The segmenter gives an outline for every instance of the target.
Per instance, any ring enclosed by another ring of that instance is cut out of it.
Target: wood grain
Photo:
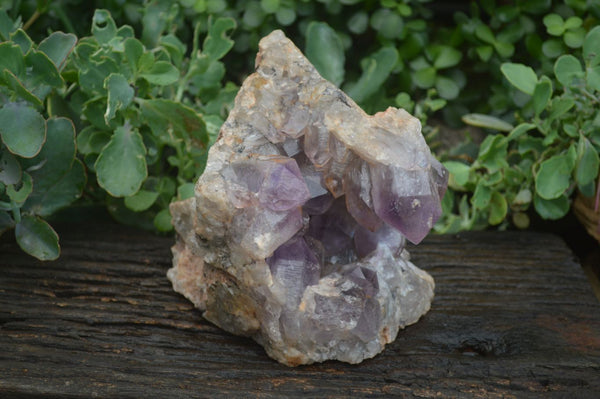
[[[302,397],[336,398],[443,397],[509,398],[536,397],[596,397],[600,391],[600,307],[581,269],[564,243],[556,236],[534,233],[473,233],[456,236],[432,236],[412,251],[414,262],[431,273],[436,281],[436,297],[431,311],[417,324],[404,330],[382,354],[357,366],[332,362],[290,369],[268,358],[260,346],[249,340],[228,335],[205,321],[184,298],[173,292],[165,274],[170,265],[171,239],[107,223],[64,225],[60,228],[62,257],[51,264],[35,261],[20,252],[10,236],[0,240],[0,397],[123,398],[149,397],[224,398],[252,397],[261,398]]]

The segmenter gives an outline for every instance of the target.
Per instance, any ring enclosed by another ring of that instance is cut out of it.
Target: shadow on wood
[[[57,261],[43,264],[23,254],[9,238],[0,241],[0,397],[194,397],[227,398],[249,396],[263,398],[290,397],[522,397],[543,392],[589,398],[600,390],[600,306],[574,257],[559,237],[534,233],[471,233],[458,236],[432,236],[412,251],[414,263],[431,273],[436,281],[436,296],[432,309],[420,322],[400,332],[398,338],[380,355],[357,366],[332,362],[290,369],[268,358],[260,346],[247,339],[231,336],[203,320],[184,298],[172,291],[165,274],[171,263],[169,248],[174,240],[107,223],[96,226],[84,224],[61,226],[62,257]]]

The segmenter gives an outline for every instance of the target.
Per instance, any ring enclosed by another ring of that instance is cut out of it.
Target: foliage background
[[[422,120],[427,141],[452,173],[449,191],[444,200],[444,215],[435,228],[441,233],[498,226],[526,228],[535,219],[559,219],[568,212],[573,192],[580,191],[592,197],[597,191],[600,120],[598,113],[598,57],[600,4],[592,0],[441,1],[423,0],[237,0],[95,0],[0,0],[0,121],[28,120],[34,146],[13,140],[21,126],[0,123],[2,142],[0,157],[0,232],[14,227],[20,247],[40,259],[52,259],[59,255],[58,238],[46,220],[56,211],[73,204],[105,204],[111,215],[121,222],[166,232],[171,229],[167,206],[172,200],[190,197],[195,179],[203,172],[207,148],[213,143],[241,82],[252,71],[258,40],[274,29],[283,29],[327,78],[342,88],[370,114],[391,106],[404,107]],[[44,194],[53,188],[52,206]]]

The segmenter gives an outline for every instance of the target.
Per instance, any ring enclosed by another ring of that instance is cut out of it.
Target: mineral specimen
[[[313,66],[281,31],[275,31],[261,40],[254,73],[245,80],[232,110],[208,156],[207,167],[195,186],[195,197],[172,204],[171,211],[179,240],[173,248],[175,266],[167,273],[175,288],[203,311],[204,317],[229,332],[251,337],[264,346],[270,356],[289,366],[335,359],[355,364],[382,351],[386,343],[394,341],[399,329],[415,322],[429,310],[434,290],[433,278],[410,262],[404,239],[420,243],[441,213],[440,202],[447,184],[447,171],[432,156],[420,132],[420,122],[403,110],[390,108],[373,116],[366,115],[348,96],[320,76]]]

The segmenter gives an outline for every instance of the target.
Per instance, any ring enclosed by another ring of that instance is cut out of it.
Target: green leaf
[[[559,219],[565,216],[569,210],[570,205],[567,196],[563,195],[551,200],[544,199],[537,195],[534,195],[534,205],[535,209],[540,216],[544,219],[555,220]]]
[[[58,258],[60,253],[60,249],[58,241],[58,235],[47,222],[40,218],[28,215],[24,215],[19,223],[16,224],[15,233],[16,241],[23,251],[36,258],[43,261],[50,260],[54,260]]]
[[[583,44],[586,32],[584,28],[582,27],[575,30],[566,32],[563,38],[566,45],[571,48],[574,49],[580,48]]]
[[[383,47],[368,58],[366,65],[360,78],[347,92],[357,102],[361,103],[378,91],[389,76],[397,62],[399,57],[398,52],[394,47]]]
[[[559,118],[567,112],[573,107],[575,106],[575,102],[573,98],[567,97],[563,98],[559,97],[553,99],[551,104],[550,113],[548,117],[551,121]]]
[[[21,51],[19,46],[14,44],[10,42],[0,43],[0,73],[6,69],[14,74],[16,77],[21,78],[25,75],[25,62],[24,57]]]
[[[600,26],[597,26],[590,31],[589,31],[584,40],[583,45],[583,54],[585,62],[592,66],[592,67],[600,64]]]
[[[564,33],[565,29],[565,22],[561,16],[557,14],[548,14],[543,18],[543,22],[546,27],[549,34],[555,36],[560,36]]]
[[[538,116],[546,107],[551,97],[553,89],[551,80],[547,77],[543,76],[540,80],[536,86],[532,97],[532,101],[535,114]]]
[[[462,53],[454,48],[449,46],[442,45],[438,47],[435,51],[435,56],[433,64],[436,69],[442,69],[451,67],[457,65],[460,61],[462,57]]]
[[[21,185],[18,189],[13,185],[8,185],[6,188],[6,193],[10,199],[12,201],[18,204],[24,203],[27,199],[31,193],[33,188],[33,182],[31,176],[27,173],[24,172],[22,176]]]
[[[563,43],[556,39],[549,39],[542,44],[542,51],[545,56],[551,59],[555,58],[563,54],[564,48]]]
[[[178,200],[184,200],[193,197],[195,192],[195,184],[193,183],[185,183],[181,185],[180,185],[177,190],[178,195],[177,196]]]
[[[586,73],[586,80],[587,86],[591,88],[592,90],[599,91],[600,93],[600,65],[595,65],[597,66],[587,68]]]
[[[106,95],[106,92],[104,88],[104,80],[112,73],[117,73],[120,69],[115,62],[115,61],[109,58],[104,58],[100,63],[93,60],[86,63],[84,68],[79,72],[79,84],[82,90],[88,93]]]
[[[532,95],[538,80],[536,75],[532,68],[521,64],[511,63],[503,63],[501,66],[501,71],[506,78],[514,87],[527,94]]]
[[[132,196],[126,197],[124,200],[125,205],[130,209],[134,211],[138,212],[146,210],[152,206],[158,198],[159,194],[158,192],[144,190],[142,189]]]
[[[261,0],[260,3],[262,8],[265,12],[270,14],[274,13],[279,9],[280,5],[280,0]]]
[[[53,32],[38,45],[38,50],[46,54],[56,67],[58,71],[62,71],[69,55],[73,50],[77,41],[77,37],[73,34],[66,34],[62,32]]]
[[[228,53],[234,45],[234,41],[230,39],[227,35],[228,32],[236,28],[237,25],[234,19],[220,17],[210,27],[208,34],[205,39],[203,45],[203,51],[211,60],[215,61],[220,59]]]
[[[341,39],[333,29],[327,24],[323,22],[311,22],[308,26],[306,33],[306,42],[305,53],[307,57],[323,77],[337,86],[341,84],[344,78],[344,68],[345,58],[343,45]]]
[[[169,85],[177,82],[180,78],[180,74],[177,68],[170,63],[165,61],[156,61],[152,66],[149,71],[140,74],[140,76],[152,84],[163,86]]]
[[[93,154],[98,154],[101,152],[105,145],[107,145],[111,137],[110,133],[103,131],[99,131],[93,126],[88,126],[80,132],[77,136],[77,148],[80,153],[84,155]]]
[[[127,38],[123,43],[124,53],[125,59],[129,65],[134,75],[135,75],[139,72],[141,68],[140,61],[144,53],[144,46],[138,39],[134,38]],[[152,59],[150,65],[148,65],[148,70],[154,62],[154,60],[151,54],[148,55]]]
[[[470,166],[460,162],[452,161],[447,161],[443,163],[443,164],[450,173],[448,185],[452,188],[456,190],[464,189],[464,186],[468,183],[469,179],[470,171]]]
[[[101,9],[97,9],[94,14],[92,22],[92,33],[96,39],[100,44],[106,44],[112,39],[116,36],[117,32],[116,24],[112,18],[110,12],[107,10]]]
[[[435,68],[430,66],[416,71],[413,76],[414,82],[417,87],[425,89],[432,87],[435,83],[436,77],[437,76]]]
[[[112,74],[107,77],[104,84],[105,88],[108,92],[108,98],[106,111],[104,117],[106,124],[109,124],[111,120],[115,117],[117,111],[120,110],[126,109],[134,98],[134,89],[129,84],[126,78],[120,74]]]
[[[173,230],[172,222],[172,218],[170,213],[168,209],[163,209],[155,216],[154,221],[154,225],[158,231],[163,232],[167,232]]]
[[[581,135],[578,145],[577,158],[577,163],[575,175],[577,183],[581,186],[587,185],[595,181],[598,175],[600,164],[599,156],[597,151],[587,138]]]
[[[570,157],[566,154],[561,154],[548,159],[541,163],[539,170],[535,177],[535,184],[536,192],[542,199],[550,200],[558,198],[565,193],[569,187],[571,174],[574,167],[574,163]]]
[[[52,88],[62,88],[64,82],[56,67],[48,57],[47,55],[36,50],[30,50],[25,57],[25,61],[28,71],[26,76],[23,80],[24,86],[41,100],[45,99],[50,92]]]
[[[474,208],[481,210],[485,209],[489,206],[491,199],[492,193],[491,189],[480,181],[477,185],[475,189],[472,197],[471,202]]]
[[[478,24],[475,30],[475,36],[484,42],[489,44],[493,44],[497,41],[496,40],[490,28],[486,25],[482,23],[481,23],[479,24]]]
[[[557,79],[562,85],[566,87],[570,86],[573,79],[579,77],[583,75],[583,71],[580,63],[578,59],[571,55],[561,55],[556,61],[554,65],[554,72]]]
[[[2,148],[0,151],[0,183],[7,185],[17,184],[21,180],[22,172],[21,165],[13,155],[6,149]],[[0,191],[1,194],[1,188]]]
[[[18,29],[10,35],[10,40],[14,43],[18,45],[21,49],[22,53],[25,54],[32,48],[33,42],[24,30]]]
[[[7,148],[14,154],[26,158],[30,158],[36,155],[42,147],[46,139],[46,122],[40,113],[28,105],[23,103],[7,103],[0,111],[0,135]]]
[[[17,77],[9,70],[5,69],[3,76],[5,84],[7,87],[14,91],[15,94],[21,99],[29,102],[33,105],[39,108],[43,108],[43,102],[39,98],[29,91]]]
[[[179,138],[187,142],[191,140],[192,144],[205,149],[209,139],[205,123],[201,116],[192,109],[180,103],[164,99],[156,99],[154,100],[144,100],[140,102],[142,116],[153,132],[156,137],[160,137],[171,131]]]
[[[95,164],[95,168],[99,185],[111,195],[117,197],[125,197],[133,195],[140,189],[141,185],[147,176],[147,170],[145,157],[146,151],[141,135],[136,131],[127,126],[123,126],[116,129],[110,141],[102,151],[99,156]]]
[[[497,134],[487,136],[482,143],[481,143],[477,160],[490,172],[494,172],[506,165],[508,142],[507,138],[501,135]]]
[[[459,86],[455,82],[455,81],[449,78],[442,76],[437,76],[435,82],[435,86],[439,94],[443,99],[450,100],[455,99],[458,95],[460,91]]]
[[[493,116],[481,114],[473,113],[471,114],[467,114],[462,116],[463,122],[469,125],[479,127],[501,131],[507,132],[512,131],[514,127],[509,123],[508,123],[503,120]]]
[[[488,218],[488,222],[492,225],[496,225],[501,223],[506,218],[508,208],[506,199],[500,192],[494,191],[491,196],[490,201],[490,212]]]
[[[514,140],[520,137],[527,132],[532,129],[536,127],[535,124],[529,123],[521,123],[510,132],[508,136],[507,135],[508,140]]]
[[[284,7],[280,7],[277,11],[275,15],[277,22],[283,26],[288,26],[292,24],[296,20],[297,16],[295,10],[292,8]]]
[[[48,127],[46,144],[38,155],[28,162],[34,182],[34,189],[24,206],[25,210],[41,216],[48,216],[56,211],[69,205],[81,196],[86,180],[85,170],[80,161],[75,158],[75,129],[71,121],[65,118],[50,118],[47,123]]]

